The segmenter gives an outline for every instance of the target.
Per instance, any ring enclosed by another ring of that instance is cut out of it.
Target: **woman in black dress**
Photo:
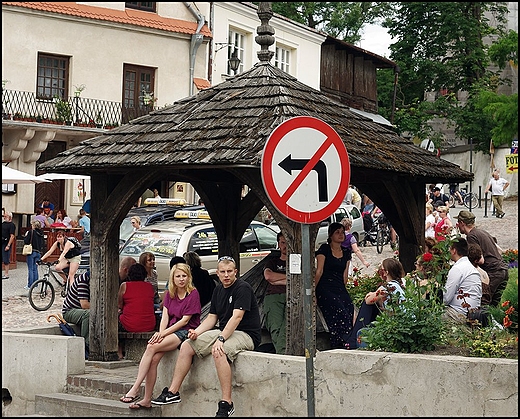
[[[317,262],[315,280],[317,303],[329,328],[331,349],[346,348],[347,339],[353,326],[354,306],[351,298],[345,286],[348,279],[348,272],[351,261],[352,252],[341,245],[345,238],[344,226],[337,222],[329,225],[327,243],[322,244],[316,252],[316,258]]]

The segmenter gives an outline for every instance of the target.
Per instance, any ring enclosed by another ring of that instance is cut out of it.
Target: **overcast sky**
[[[368,51],[379,55],[384,57],[389,58],[390,52],[388,47],[391,42],[391,38],[386,29],[380,26],[376,25],[366,25],[359,46],[360,47]]]

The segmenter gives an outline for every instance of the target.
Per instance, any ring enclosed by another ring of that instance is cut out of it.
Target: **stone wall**
[[[518,360],[406,354],[364,351],[327,350],[318,351],[310,369],[311,361],[302,357],[250,352],[241,353],[233,365],[233,398],[237,417],[250,416],[309,416],[309,409],[313,409],[316,416],[459,416],[518,417]],[[83,338],[61,336],[56,334],[57,325],[49,329],[20,333],[2,331],[2,388],[8,390],[12,398],[7,409],[3,404],[3,416],[17,416],[34,413],[34,395],[64,391],[67,374],[84,374]],[[180,390],[182,402],[162,407],[162,416],[214,416],[221,396],[219,383],[212,358],[207,356],[204,360],[196,359]],[[159,365],[154,396],[170,384],[178,350],[165,355]],[[307,368],[313,372],[314,377],[308,378]]]
[[[491,167],[491,156],[482,152],[476,152],[470,153],[469,146],[461,146],[442,153],[441,158],[458,165],[462,169],[474,173],[474,180],[472,183],[472,191],[479,194],[479,187],[481,187],[482,195],[491,177],[492,168]],[[499,148],[496,148],[493,161],[495,167],[500,169],[501,176],[510,182],[510,186],[506,190],[506,196],[518,196],[518,172],[510,174],[506,173],[505,155],[510,154],[510,148],[503,146]],[[469,183],[460,186],[467,187],[469,192]],[[444,192],[449,193],[449,189],[446,187]],[[488,200],[491,201],[491,195],[488,193]]]

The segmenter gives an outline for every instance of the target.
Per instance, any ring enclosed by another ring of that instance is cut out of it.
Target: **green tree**
[[[380,22],[386,28],[395,41],[390,47],[391,53],[390,57],[400,68],[393,111],[394,97],[393,93],[394,79],[393,71],[387,70],[378,70],[378,97],[379,113],[392,121],[400,134],[408,133],[419,139],[430,138],[439,148],[443,140],[442,133],[434,132],[430,123],[434,118],[443,118],[450,125],[454,126],[456,135],[466,141],[472,139],[476,149],[488,151],[490,138],[497,145],[510,142],[517,131],[517,116],[518,100],[517,95],[507,96],[497,94],[498,83],[508,82],[499,78],[498,73],[490,69],[490,63],[495,63],[502,69],[510,60],[517,64],[518,37],[515,31],[505,32],[508,11],[506,2],[340,2],[276,2],[271,4],[274,12],[353,44],[361,40],[363,25]],[[460,103],[455,94],[459,91],[469,92],[465,107]],[[425,100],[425,92],[441,92],[434,102]],[[491,46],[486,46],[485,39],[496,39]]]
[[[389,15],[391,8],[390,3],[386,2],[272,2],[272,8],[274,12],[310,27],[324,32],[332,37],[343,40],[350,43],[355,44],[361,40],[363,27],[367,24],[377,23]]]
[[[433,133],[429,123],[433,118],[444,118],[450,124],[455,125],[455,132],[458,137],[467,140],[472,139],[477,149],[488,150],[491,136],[496,145],[511,141],[513,136],[502,129],[514,127],[510,122],[517,112],[512,115],[506,114],[517,108],[517,97],[499,98],[490,94],[496,91],[499,83],[503,83],[497,72],[490,69],[491,61],[505,64],[506,60],[516,55],[517,45],[512,34],[504,38],[507,13],[506,3],[496,2],[453,2],[447,3],[393,2],[394,17],[384,21],[383,26],[388,28],[390,35],[397,41],[390,46],[391,53],[390,58],[398,63],[400,70],[394,122],[401,133],[408,131],[420,139],[431,138],[438,147],[442,141],[441,135]],[[466,106],[461,106],[453,92],[468,91]],[[424,100],[424,92],[440,92],[447,92],[437,97],[433,103]],[[486,47],[484,40],[488,36],[499,37],[498,46]],[[392,102],[386,102],[384,108],[390,108]],[[488,18],[488,14],[494,17],[493,25]]]

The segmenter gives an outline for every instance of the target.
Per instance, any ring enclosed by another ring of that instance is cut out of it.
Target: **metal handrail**
[[[70,120],[65,120],[64,115],[69,114],[69,112],[58,112],[57,103],[58,99],[46,99],[38,98],[35,92],[10,90],[2,88],[2,118],[7,119],[46,123],[59,124],[110,129],[121,125],[141,116],[146,115],[156,108],[148,105],[139,105],[135,107],[124,106],[121,102],[116,102],[73,96],[67,98],[66,102],[70,111]]]

